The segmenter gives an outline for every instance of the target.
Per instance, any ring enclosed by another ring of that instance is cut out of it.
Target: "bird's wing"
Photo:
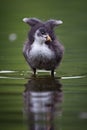
[[[28,56],[31,46],[28,40],[27,40],[24,45],[23,50],[23,54],[26,60],[28,61]]]

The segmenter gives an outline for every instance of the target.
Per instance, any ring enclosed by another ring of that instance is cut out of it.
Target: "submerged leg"
[[[51,76],[54,77],[54,70],[51,70]]]
[[[36,75],[36,68],[33,68],[34,75]]]

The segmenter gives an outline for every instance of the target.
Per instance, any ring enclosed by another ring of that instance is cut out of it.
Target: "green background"
[[[77,75],[84,76],[82,75],[87,76],[87,1],[85,0],[30,0],[1,0],[0,3],[0,70],[11,70],[18,71],[18,73],[10,74],[0,74],[1,76],[20,77],[24,77],[26,76],[26,72],[30,69],[25,60],[22,54],[22,51],[23,45],[27,38],[27,33],[30,28],[27,24],[23,23],[22,19],[25,17],[35,17],[45,21],[52,18],[53,19],[60,19],[64,22],[62,25],[55,29],[56,34],[61,43],[63,44],[65,48],[65,52],[64,57],[62,63],[59,68],[59,69],[56,70],[58,78],[59,77],[66,76],[70,77],[71,76],[79,76]],[[61,123],[61,129],[64,130],[86,130],[87,128],[87,122],[86,124],[87,118],[87,79],[86,77],[82,79],[75,79],[61,80],[61,81],[63,85],[64,101],[62,107],[63,107],[63,111]],[[0,130],[23,130],[27,129],[26,126],[23,121],[23,99],[22,94],[24,90],[24,85],[27,81],[28,80],[0,79]],[[9,35],[14,33],[17,37],[15,40],[11,41],[9,39]],[[81,119],[79,118],[79,114],[83,112],[86,113],[86,119]],[[27,76],[29,76],[28,73]]]
[[[61,0],[43,0],[39,0],[35,1],[31,0],[14,0],[16,1],[8,0],[9,1],[3,0],[0,5],[0,69],[3,70],[28,70],[28,66],[25,61],[22,55],[22,51],[23,45],[27,38],[27,33],[29,29],[29,26],[22,22],[23,17],[34,17],[39,18],[44,21],[52,18],[55,19],[60,19],[64,22],[62,25],[55,29],[57,37],[59,38],[60,42],[64,45],[65,49],[65,53],[63,63],[60,69],[60,72],[64,74],[71,75],[78,75],[83,74],[86,72],[87,68],[87,62],[86,58],[87,48],[87,10],[86,6],[87,4],[86,0],[72,0],[74,1],[66,0],[67,1]],[[17,39],[13,42],[9,41],[9,36],[11,33],[15,33],[17,35]]]

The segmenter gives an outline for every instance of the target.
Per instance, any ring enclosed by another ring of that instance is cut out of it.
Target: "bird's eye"
[[[46,33],[42,31],[41,34],[45,35],[44,34]]]
[[[46,34],[46,31],[44,29],[40,29],[41,34],[44,35]]]

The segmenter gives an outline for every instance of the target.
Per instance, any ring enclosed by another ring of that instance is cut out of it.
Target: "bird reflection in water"
[[[59,125],[58,127],[58,122],[57,122],[59,118],[60,118],[62,112],[62,108],[61,106],[63,97],[62,86],[60,82],[59,84],[59,80],[53,77],[49,77],[45,76],[46,77],[31,77],[29,81],[25,85],[25,90],[23,94],[24,96],[24,110],[27,120],[26,119],[28,126],[28,130],[60,130]],[[56,127],[54,124],[55,124],[54,120],[56,119],[57,120],[56,122],[57,127],[58,128],[54,128]]]

